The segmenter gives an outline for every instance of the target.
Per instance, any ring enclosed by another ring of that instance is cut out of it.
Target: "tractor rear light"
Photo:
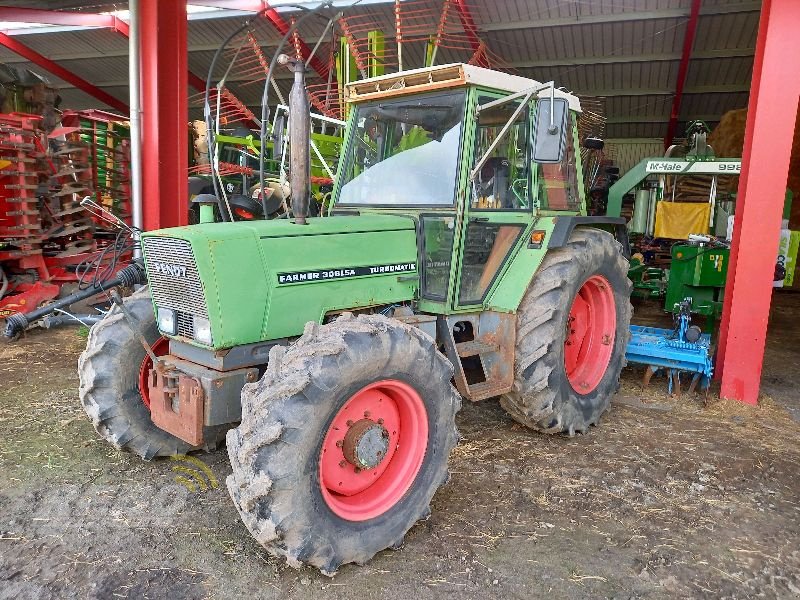
[[[210,321],[207,319],[196,315],[193,317],[194,333],[194,337],[196,341],[209,346],[213,344]]]
[[[157,321],[158,329],[163,333],[167,335],[175,335],[177,332],[177,323],[176,314],[174,310],[158,307],[157,310]]]

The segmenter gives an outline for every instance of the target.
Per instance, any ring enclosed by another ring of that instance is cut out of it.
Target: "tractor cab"
[[[420,303],[430,312],[467,310],[485,304],[509,256],[521,246],[540,249],[550,227],[543,221],[533,240],[533,220],[558,213],[579,214],[584,210],[584,193],[581,180],[576,121],[580,108],[578,99],[547,84],[470,65],[446,65],[355,82],[347,88],[350,105],[349,136],[334,195],[334,215],[378,213],[408,214],[416,221],[420,237]]]

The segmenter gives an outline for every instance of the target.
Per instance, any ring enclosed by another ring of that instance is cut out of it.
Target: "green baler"
[[[722,311],[724,291],[730,254],[730,249],[724,246],[689,244],[674,244],[671,250],[671,259],[669,277],[665,298],[665,309],[669,312],[677,312],[677,306],[686,298],[692,298],[691,312],[706,317],[706,331],[712,331],[716,322],[720,318]]]

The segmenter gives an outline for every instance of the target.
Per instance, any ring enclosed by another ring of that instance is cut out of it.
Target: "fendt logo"
[[[178,265],[156,261],[151,261],[150,266],[154,273],[165,275],[175,278],[186,278],[186,266]]]

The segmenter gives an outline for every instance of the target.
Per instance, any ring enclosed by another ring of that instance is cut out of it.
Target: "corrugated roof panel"
[[[535,60],[553,60],[578,57],[597,57],[664,54],[681,52],[685,23],[671,19],[652,19],[654,20],[564,26],[535,29],[520,29],[493,31],[482,34],[489,46],[511,63]]]
[[[660,62],[641,63],[591,64],[553,67],[523,68],[516,69],[521,75],[543,81],[554,80],[557,86],[562,86],[574,92],[593,95],[611,95],[629,92],[638,93],[642,90],[671,90],[677,75],[678,61],[658,61]]]
[[[705,50],[751,48],[755,48],[759,16],[758,12],[744,12],[710,16],[703,16],[699,19],[694,47],[695,50]]]
[[[733,58],[721,58],[697,60],[691,61],[687,74],[686,86],[740,85],[748,88],[752,77],[753,57],[735,57]]]
[[[507,22],[543,19],[562,19],[572,17],[576,19],[592,16],[683,9],[688,10],[690,0],[645,0],[604,2],[576,1],[530,0],[526,1],[514,0],[496,0],[492,2],[471,3],[471,9],[478,22]]]
[[[640,117],[662,117],[669,114],[672,101],[671,97],[666,95],[646,95],[644,96],[621,96],[607,97],[605,102],[607,118]]]
[[[667,121],[662,122],[642,123],[638,122],[628,123],[610,123],[606,125],[606,138],[664,138],[667,128]],[[679,136],[683,135],[687,125],[686,121],[679,121],[677,129]],[[709,120],[707,123],[712,129],[716,125],[718,121]]]
[[[59,61],[59,65],[91,83],[98,85],[102,85],[106,82],[127,82],[129,78],[128,60],[128,56],[112,56],[110,57],[100,56],[89,60],[84,59],[78,60]],[[35,70],[39,67],[31,67]]]
[[[67,88],[59,90],[59,94],[62,98],[61,109],[83,109],[96,108],[114,111],[100,101],[75,88]],[[108,87],[103,90],[127,104],[128,102],[128,91],[127,87]]]
[[[685,97],[681,107],[681,118],[692,119],[711,115],[720,117],[730,110],[746,108],[748,103],[749,93],[730,93],[726,94],[693,94]]]

